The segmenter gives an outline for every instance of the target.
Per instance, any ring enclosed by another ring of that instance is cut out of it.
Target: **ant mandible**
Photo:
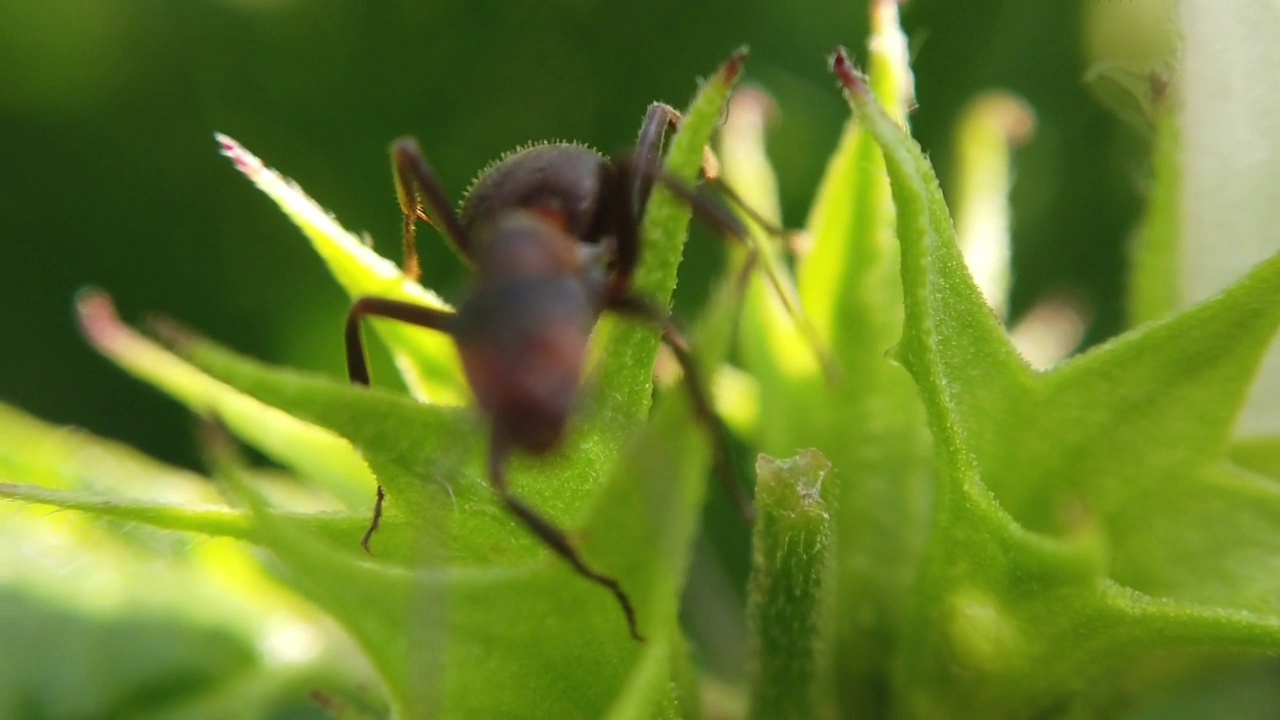
[[[442,332],[453,338],[474,396],[490,422],[489,481],[501,502],[529,530],[584,577],[611,590],[624,612],[633,638],[641,640],[632,603],[617,580],[588,566],[564,531],[511,492],[504,466],[515,449],[539,456],[561,444],[583,374],[589,337],[599,315],[608,311],[655,325],[682,366],[697,415],[711,428],[719,462],[727,464],[727,442],[685,340],[661,308],[632,293],[631,282],[639,256],[639,216],[656,182],[689,203],[698,217],[737,237],[746,233],[735,218],[658,169],[666,129],[680,122],[678,113],[664,104],[653,104],[647,113],[632,156],[613,162],[585,146],[559,143],[533,146],[502,159],[478,180],[455,214],[439,180],[414,138],[400,138],[391,147],[398,196],[405,220],[406,273],[417,275],[414,233],[417,219],[431,221],[475,271],[475,287],[453,312],[377,297],[358,298],[349,311],[344,335],[350,381],[367,386],[370,381],[361,335],[361,320],[367,317],[382,317]],[[386,492],[379,485],[371,524],[361,541],[366,552],[381,517]],[[729,490],[741,508],[750,508],[732,481]]]

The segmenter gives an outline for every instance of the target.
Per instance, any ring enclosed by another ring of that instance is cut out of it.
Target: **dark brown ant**
[[[376,297],[359,298],[350,309],[344,334],[350,381],[368,386],[370,380],[361,337],[361,319],[379,316],[446,333],[455,340],[471,390],[491,424],[488,470],[490,483],[500,500],[526,527],[584,577],[609,589],[623,608],[632,636],[641,641],[631,601],[616,580],[587,566],[564,531],[511,492],[504,468],[513,450],[543,455],[561,444],[582,378],[589,336],[601,313],[612,312],[654,325],[683,368],[696,413],[712,431],[719,464],[728,468],[727,436],[713,409],[686,340],[659,307],[631,292],[631,281],[639,256],[639,217],[655,184],[660,183],[690,205],[698,217],[733,237],[745,237],[745,230],[731,214],[659,170],[664,135],[680,116],[667,105],[655,104],[648,110],[632,155],[614,162],[584,146],[568,144],[536,145],[503,158],[477,181],[456,214],[438,178],[413,138],[400,138],[391,147],[398,196],[405,220],[406,272],[416,277],[415,225],[418,218],[432,222],[475,271],[475,287],[454,312]],[[372,521],[361,542],[366,550],[381,518],[385,492],[379,485]],[[730,493],[748,518],[751,510],[735,482],[728,482]],[[742,55],[729,61],[741,65]]]

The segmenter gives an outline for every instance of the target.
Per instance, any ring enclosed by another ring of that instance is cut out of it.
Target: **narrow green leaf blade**
[[[909,374],[888,356],[902,334],[903,306],[898,244],[894,235],[895,212],[880,150],[858,118],[850,118],[823,177],[806,226],[813,250],[797,258],[797,277],[803,307],[832,355],[842,377],[833,384],[815,376],[799,382],[762,383],[762,405],[771,409],[761,433],[761,451],[783,458],[799,447],[817,447],[830,460],[843,481],[832,513],[839,552],[835,558],[822,665],[824,696],[835,704],[822,712],[844,716],[879,716],[889,713],[889,667],[882,659],[893,656],[928,528],[933,479],[931,442],[918,392]],[[870,3],[872,35],[869,44],[873,88],[895,119],[903,124],[914,99],[914,80],[907,62],[907,40],[899,24],[898,2],[880,0]],[[757,365],[750,368],[765,378],[772,372]]]
[[[485,433],[477,418],[465,410],[421,403],[406,397],[267,365],[245,358],[193,334],[184,333],[178,344],[180,354],[195,367],[260,403],[331,432],[351,443],[388,493],[383,526],[372,542],[373,551],[384,560],[406,562],[418,557],[425,543],[444,543],[455,561],[517,563],[527,561],[538,546],[517,529],[496,502],[482,475]],[[590,486],[580,479],[556,483],[566,472],[563,465],[552,468],[540,463],[527,487],[520,485],[521,493],[550,513],[561,513],[581,507],[584,500],[571,494],[577,488],[589,493]],[[355,507],[371,514],[374,497],[372,483]],[[358,552],[361,529],[347,538],[350,551]]]
[[[236,168],[272,199],[303,232],[329,268],[334,277],[353,300],[367,296],[395,299],[441,309],[449,308],[438,296],[405,276],[395,264],[378,255],[361,240],[346,230],[330,215],[296,185],[273,170],[233,139],[225,135],[215,134],[222,153],[230,159]],[[409,389],[420,399],[451,405],[463,404],[470,397],[451,338],[442,334],[396,322],[373,321],[374,327],[387,343]]]
[[[1131,270],[1129,279],[1128,324],[1133,327],[1152,321],[1182,306],[1184,294],[1179,278],[1182,261],[1182,223],[1181,204],[1183,189],[1180,153],[1181,135],[1173,108],[1166,104],[1158,110],[1153,151],[1154,184],[1149,195],[1142,223],[1132,240]]]
[[[113,497],[81,492],[43,488],[38,486],[0,482],[0,497],[70,510],[76,510],[103,517],[111,517],[165,529],[197,532],[211,535],[250,539],[253,535],[252,528],[243,513],[226,507],[210,506],[176,505],[151,502],[125,502]]]
[[[590,404],[594,416],[610,424],[616,438],[640,421],[651,402],[653,365],[660,335],[630,320],[606,316],[597,324],[595,345],[598,362],[594,374],[599,386]],[[687,203],[659,184],[655,186],[640,227],[641,257],[633,282],[634,292],[664,309],[669,308],[692,212]],[[698,176],[704,149],[708,144],[746,62],[748,52],[744,48],[737,51],[703,83],[683,117],[682,125],[669,142],[663,173],[692,187]]]
[[[206,478],[189,471],[160,462],[131,447],[95,436],[77,428],[50,424],[15,408],[0,403],[0,476],[47,488],[83,490],[120,497],[164,497],[175,502],[213,503],[220,499]]]
[[[109,297],[97,291],[87,291],[76,301],[82,332],[94,347],[134,376],[157,387],[196,412],[216,414],[240,435],[271,457],[301,475],[314,479],[342,501],[354,504],[372,479],[366,464],[344,439],[315,425],[303,422],[277,409],[263,404],[221,382],[217,381],[133,330],[121,322]]]
[[[748,612],[753,642],[751,677],[751,718],[810,718],[814,716],[815,668],[820,642],[820,614],[832,531],[827,498],[835,497],[829,461],[812,449],[791,460],[781,461],[762,455],[757,466],[757,499],[758,520],[753,533],[753,561]]]

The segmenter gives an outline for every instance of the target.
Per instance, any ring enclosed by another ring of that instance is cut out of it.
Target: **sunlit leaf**
[[[449,308],[437,295],[406,276],[394,263],[377,255],[369,246],[343,227],[295,184],[270,168],[236,141],[218,132],[215,136],[224,155],[261,190],[269,196],[304,233],[338,282],[353,300],[366,295],[408,301],[443,309]],[[462,404],[469,396],[451,339],[439,333],[399,323],[375,320],[373,325],[388,344],[406,385],[420,399],[446,404]]]
[[[1145,683],[1168,678],[1166,652],[1182,648],[1192,668],[1195,648],[1271,649],[1280,644],[1280,619],[1255,613],[1257,594],[1272,595],[1257,567],[1260,557],[1272,557],[1280,531],[1280,513],[1268,508],[1266,486],[1214,470],[1250,376],[1280,321],[1274,298],[1280,259],[1273,259],[1222,295],[1191,311],[1135,332],[1044,375],[1033,375],[1018,361],[962,263],[941,191],[922,150],[877,106],[863,78],[838,54],[834,65],[856,112],[884,150],[896,202],[906,291],[906,323],[898,354],[911,372],[925,401],[944,473],[915,615],[904,647],[903,690],[914,687],[907,707],[924,716],[961,702],[969,711],[992,717],[1020,717],[1069,703],[1080,708],[1119,700]],[[1253,521],[1223,527],[1235,503],[1254,504]],[[1190,575],[1182,576],[1190,548],[1209,548]],[[1061,649],[1080,646],[1088,638],[1089,651],[1075,658]],[[1192,577],[1217,576],[1194,591]],[[947,633],[942,644],[929,628],[940,625]],[[1200,662],[1217,661],[1215,652],[1205,652]]]

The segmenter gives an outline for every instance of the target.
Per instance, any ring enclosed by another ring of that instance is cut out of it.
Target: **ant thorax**
[[[585,268],[583,255],[579,249],[582,244],[545,219],[542,213],[528,210],[510,210],[484,224],[476,234],[476,264],[478,285],[484,285],[563,276],[581,276]]]

